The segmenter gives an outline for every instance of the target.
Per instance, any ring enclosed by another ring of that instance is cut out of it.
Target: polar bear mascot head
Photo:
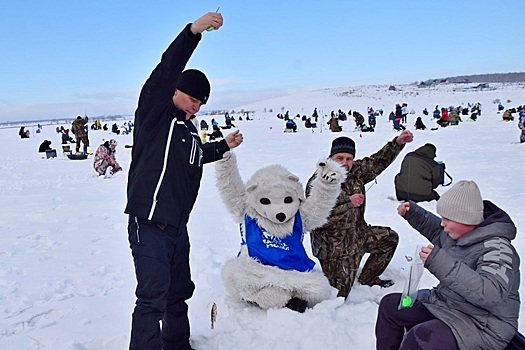
[[[239,173],[235,154],[228,152],[222,160],[216,163],[217,186],[222,199],[228,209],[241,225],[241,249],[238,257],[227,262],[222,271],[223,279],[228,293],[237,298],[265,309],[286,307],[302,312],[306,309],[329,297],[332,289],[322,271],[314,269],[315,262],[309,258],[302,244],[304,232],[312,230],[324,224],[339,195],[341,182],[345,180],[345,170],[336,162],[326,159],[317,162],[317,177],[312,187],[309,198],[305,198],[303,187],[298,177],[280,165],[270,165],[256,171],[244,185]]]
[[[257,219],[258,223],[273,235],[282,238],[290,234],[294,218],[300,207],[301,203],[305,201],[304,191],[298,177],[291,173],[282,166],[277,164],[265,167],[255,172],[246,184],[246,214],[253,218]]]

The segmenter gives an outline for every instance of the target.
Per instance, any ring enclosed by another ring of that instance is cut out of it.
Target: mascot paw
[[[344,181],[345,177],[344,172],[344,168],[338,163],[331,160],[327,159],[325,160],[319,160],[317,163],[317,171],[321,180],[326,183],[340,183]]]
[[[230,152],[232,151],[228,151],[223,154],[223,158],[220,160],[218,161],[226,161],[230,160],[230,158],[234,157],[234,153]]]

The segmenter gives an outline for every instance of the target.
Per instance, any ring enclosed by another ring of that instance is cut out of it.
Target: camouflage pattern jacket
[[[87,123],[88,122],[88,118],[86,116],[85,118],[75,119],[72,123],[71,131],[72,131],[74,135],[81,139],[86,137],[87,135],[84,127]]]
[[[340,257],[349,253],[355,241],[363,237],[365,232],[369,225],[365,221],[364,217],[366,202],[366,197],[362,205],[358,207],[354,207],[350,200],[350,196],[356,193],[365,193],[365,185],[372,181],[392,163],[404,147],[397,144],[396,138],[390,141],[380,150],[374,154],[368,157],[354,161],[352,168],[349,172],[346,180],[341,186],[341,193],[325,225],[311,232],[312,251],[315,256],[321,260]],[[316,175],[314,174],[308,181],[306,188],[306,196],[309,195],[311,184]]]
[[[115,167],[120,168],[120,166],[116,160],[115,151],[112,151],[109,147],[109,143],[107,140],[105,143],[100,145],[97,149],[94,157],[94,161],[93,165],[95,170],[100,174],[104,174],[108,166],[112,166]]]

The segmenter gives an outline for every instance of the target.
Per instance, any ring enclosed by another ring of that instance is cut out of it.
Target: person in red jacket
[[[435,122],[441,126],[441,127],[445,127],[448,126],[449,120],[448,115],[448,111],[446,108],[442,108],[441,111],[441,116],[438,121]]]

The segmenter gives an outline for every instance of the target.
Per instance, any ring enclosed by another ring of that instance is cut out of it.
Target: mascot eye
[[[260,201],[261,204],[266,205],[268,205],[272,202],[267,198],[261,198]]]
[[[291,196],[287,196],[286,198],[285,196],[284,203],[288,204],[293,202],[293,198]]]

